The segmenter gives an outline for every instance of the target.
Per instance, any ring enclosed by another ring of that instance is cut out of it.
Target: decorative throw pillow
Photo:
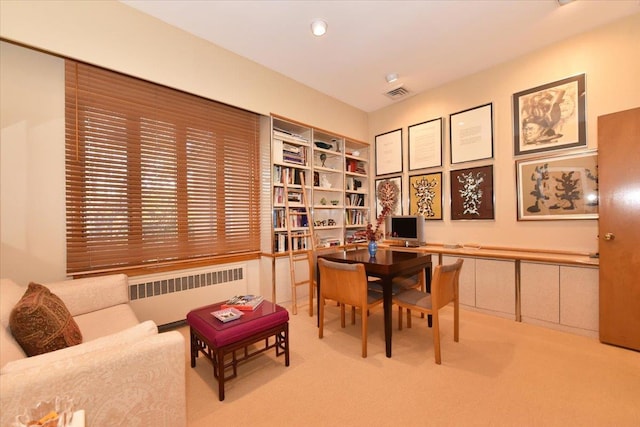
[[[36,283],[30,283],[27,290],[10,314],[9,324],[12,334],[28,356],[32,356],[76,345],[82,343],[82,336],[77,324],[61,299],[44,286]]]

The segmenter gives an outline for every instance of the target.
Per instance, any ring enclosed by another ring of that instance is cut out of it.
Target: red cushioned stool
[[[195,367],[199,351],[212,361],[214,374],[219,384],[219,400],[224,401],[224,381],[237,377],[237,364],[272,348],[276,348],[276,356],[285,355],[285,366],[289,366],[288,311],[282,307],[265,300],[259,307],[252,311],[243,311],[244,315],[239,319],[224,323],[215,318],[211,313],[220,309],[223,302],[203,307],[190,311],[187,315],[187,322],[190,326],[191,368]],[[264,346],[250,352],[248,346],[265,339]],[[228,367],[233,367],[233,374],[225,377],[225,372]],[[225,363],[225,357],[228,353],[232,355],[231,360]],[[244,350],[240,356],[235,355],[237,350]],[[275,337],[275,341],[271,342],[270,337]]]

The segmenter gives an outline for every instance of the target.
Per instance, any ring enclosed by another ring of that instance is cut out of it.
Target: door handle
[[[606,233],[604,236],[604,240],[609,241],[611,241],[615,239],[615,235],[612,233]]]

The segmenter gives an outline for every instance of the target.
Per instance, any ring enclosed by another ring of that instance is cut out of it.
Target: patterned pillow
[[[32,356],[76,345],[82,343],[82,336],[77,324],[61,299],[44,286],[36,283],[30,283],[27,290],[10,314],[9,324],[12,334],[28,356]]]

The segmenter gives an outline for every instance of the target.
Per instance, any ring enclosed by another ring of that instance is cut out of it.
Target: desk
[[[391,358],[392,318],[392,280],[394,276],[416,274],[424,269],[426,277],[426,285],[429,286],[431,277],[431,255],[427,253],[418,253],[379,249],[375,258],[371,258],[366,249],[351,251],[341,251],[317,256],[334,262],[351,263],[360,263],[364,264],[367,275],[380,278],[383,285],[383,300],[386,356]],[[321,278],[318,276],[318,293],[320,292]],[[317,300],[319,313],[319,293]]]

